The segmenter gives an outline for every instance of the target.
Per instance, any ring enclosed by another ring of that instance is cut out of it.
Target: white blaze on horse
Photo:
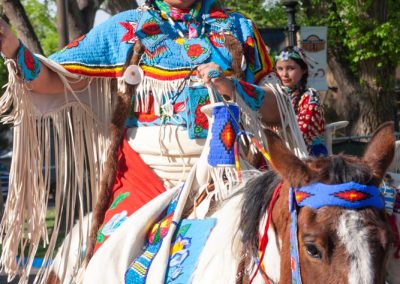
[[[292,267],[299,266],[302,283],[330,283],[368,284],[385,282],[387,258],[391,242],[391,234],[384,211],[382,198],[377,189],[394,155],[394,143],[393,124],[387,123],[378,129],[368,146],[363,158],[341,155],[310,159],[302,161],[289,151],[280,138],[271,131],[266,132],[273,171],[268,171],[249,181],[241,191],[229,199],[214,215],[218,220],[202,252],[192,283],[247,283],[257,273],[253,283],[301,283],[292,273]],[[290,188],[298,189],[296,196],[297,204],[308,189],[313,188],[319,203],[318,210],[308,206],[297,206],[297,238],[299,262],[294,261],[290,246],[294,245],[290,238],[291,227],[289,205]],[[275,204],[272,209],[270,225],[268,230],[269,240],[259,269],[260,246],[265,230],[266,214],[278,186],[280,187],[279,195],[275,194]],[[349,201],[357,206],[347,206]],[[324,199],[329,199],[324,207]],[[337,186],[343,186],[339,191]]]

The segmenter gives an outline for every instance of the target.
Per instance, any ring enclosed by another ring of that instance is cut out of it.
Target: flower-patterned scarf
[[[155,0],[155,3],[158,8],[161,12],[161,16],[167,20],[169,16],[170,17],[175,21],[181,21],[188,22],[199,17],[202,5],[202,1],[197,1],[194,6],[190,9],[181,9],[173,7],[165,3],[161,0]]]
[[[160,14],[163,18],[167,20],[171,19],[174,21],[178,21],[182,22],[187,26],[189,38],[199,37],[200,28],[200,22],[202,6],[202,1],[196,1],[196,2],[191,9],[182,9],[170,6],[161,0],[155,0],[156,7],[160,10]]]

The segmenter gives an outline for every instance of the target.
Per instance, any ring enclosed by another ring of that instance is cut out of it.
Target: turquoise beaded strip
[[[16,60],[20,73],[21,76],[24,80],[29,82],[35,80],[38,76],[40,72],[40,62],[38,58],[28,49],[24,46],[22,42],[20,42],[19,48],[18,48]]]

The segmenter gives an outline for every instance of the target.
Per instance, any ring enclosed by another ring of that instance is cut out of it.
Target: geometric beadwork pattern
[[[208,158],[208,164],[214,167],[219,166],[235,166],[235,161],[233,147],[236,136],[239,131],[238,120],[239,122],[239,109],[238,105],[234,104],[225,105],[225,103],[216,103],[213,109],[213,116],[211,128],[211,135]]]
[[[222,130],[220,134],[220,139],[222,143],[223,146],[225,147],[226,151],[230,152],[232,149],[233,148],[236,134],[232,126],[232,123],[229,121],[228,120],[222,129]]]
[[[342,192],[338,192],[334,194],[334,196],[350,202],[355,202],[363,200],[365,200],[371,197],[371,195],[365,192],[358,191],[358,190],[353,189],[351,190],[344,191]]]
[[[311,196],[311,194],[309,194],[309,193],[297,190],[295,193],[295,196],[297,203],[300,203],[307,198]]]

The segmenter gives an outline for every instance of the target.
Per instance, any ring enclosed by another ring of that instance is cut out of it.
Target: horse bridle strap
[[[329,185],[331,184],[315,183],[298,188],[290,188],[289,193],[289,209],[291,217],[290,220],[290,243],[291,259],[292,283],[302,283],[301,278],[297,234],[297,206],[302,207],[306,206],[315,209],[325,206],[337,206],[355,210],[368,207],[373,207],[379,209],[383,209],[385,204],[383,197],[377,187],[372,185],[365,185],[354,182],[350,182],[346,183]]]

